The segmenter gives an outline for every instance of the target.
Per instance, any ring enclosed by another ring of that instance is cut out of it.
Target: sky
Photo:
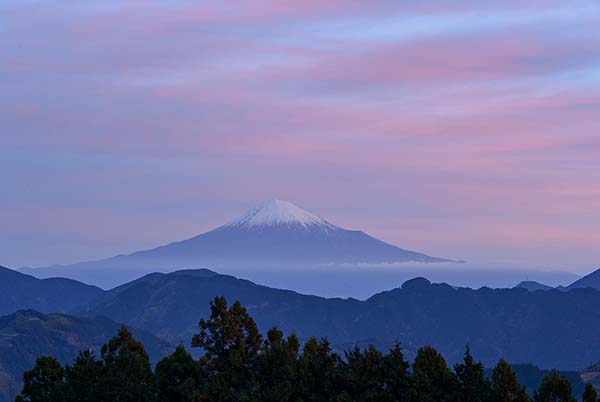
[[[219,226],[265,199],[285,199],[340,226],[364,231],[402,247],[484,266],[550,269],[584,273],[600,266],[600,5],[597,1],[394,1],[390,0],[214,1],[2,0],[0,12],[0,265],[11,267],[36,266],[96,259],[180,240]]]

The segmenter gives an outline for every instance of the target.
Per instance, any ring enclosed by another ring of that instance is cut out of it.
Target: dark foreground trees
[[[559,376],[555,369],[551,374],[545,377],[539,389],[534,394],[534,402],[577,402],[575,398],[572,395],[572,384],[567,378]]]
[[[585,390],[582,397],[582,402],[598,402],[598,395],[596,391],[593,386],[589,383],[586,386]]]
[[[156,397],[157,393],[155,376],[152,371],[148,356],[141,343],[134,339],[132,335],[126,328],[122,327],[116,336],[101,348],[101,359],[97,360],[91,351],[81,351],[72,366],[68,366],[64,369],[53,357],[40,357],[32,370],[25,373],[23,390],[17,398],[17,402],[92,402],[104,401],[127,402],[157,401]]]
[[[23,379],[24,385],[21,395],[17,396],[16,401],[32,401],[61,402],[64,398],[64,386],[63,382],[64,374],[64,370],[60,363],[53,357],[41,357],[37,359],[35,367],[31,370],[24,373]]]
[[[102,348],[99,360],[91,351],[82,351],[72,364],[64,367],[52,357],[40,357],[35,367],[24,374],[24,386],[16,401],[23,402],[229,402],[304,402],[531,402],[524,387],[520,385],[512,368],[506,361],[500,360],[490,378],[486,377],[483,366],[473,358],[468,347],[463,362],[450,369],[441,354],[431,347],[420,348],[412,365],[406,361],[398,344],[385,354],[372,346],[362,349],[357,346],[341,356],[333,351],[327,339],[310,338],[303,345],[295,335],[285,336],[278,328],[272,328],[263,339],[254,321],[238,302],[229,307],[224,298],[216,298],[211,304],[211,317],[199,322],[200,332],[192,338],[192,346],[201,349],[202,357],[196,361],[182,345],[157,364],[153,373],[144,347],[124,328]],[[534,394],[535,402],[574,402],[570,381],[553,371]],[[584,394],[584,402],[597,402],[598,395],[589,385]]]
[[[518,383],[517,377],[510,364],[503,359],[501,359],[493,370],[492,377],[492,395],[491,402],[526,402],[530,401],[525,388]]]

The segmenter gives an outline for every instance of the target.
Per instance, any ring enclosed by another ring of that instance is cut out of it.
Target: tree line
[[[422,347],[411,365],[405,359],[399,343],[385,354],[372,346],[362,349],[357,346],[341,355],[334,352],[326,339],[309,338],[303,345],[296,335],[285,336],[276,326],[269,330],[264,340],[255,322],[239,302],[229,306],[224,297],[217,297],[211,303],[211,316],[199,321],[199,333],[192,338],[192,346],[204,352],[200,359],[195,359],[180,345],[171,355],[158,362],[154,370],[142,344],[124,327],[102,348],[98,359],[90,350],[80,352],[72,364],[63,367],[55,358],[48,356],[38,358],[35,367],[23,375],[24,386],[16,402],[203,402],[282,402],[287,401],[348,402],[575,402],[570,381],[555,371],[545,377],[531,399],[524,386],[520,384],[510,364],[501,358],[489,379],[485,374],[483,365],[475,360],[467,346],[463,362],[450,368],[441,354],[431,347]],[[598,394],[588,383],[583,398],[583,402],[598,402]]]

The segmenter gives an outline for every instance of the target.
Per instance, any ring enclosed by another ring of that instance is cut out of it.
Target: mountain
[[[31,310],[23,310],[7,316],[0,317],[0,402],[12,402],[21,389],[21,381],[24,371],[29,370],[34,366],[36,358],[43,355],[52,355],[64,363],[71,363],[79,351],[92,348],[98,356],[100,347],[112,337],[116,335],[120,325],[107,318],[84,318],[58,314],[47,315]],[[153,362],[169,354],[173,348],[167,343],[144,331],[132,329],[133,335],[143,343]]]
[[[351,264],[378,264],[412,262],[429,263],[449,262],[451,261],[400,248],[370,236],[364,232],[343,229],[286,201],[272,200],[253,208],[240,217],[216,229],[191,238],[151,249],[101,260],[81,263],[68,266],[55,266],[35,271],[37,276],[53,271],[67,276],[69,271],[143,270],[147,272],[188,268],[247,268],[318,267]]]
[[[573,283],[567,287],[569,289],[584,288],[588,287],[600,290],[600,269],[599,269],[581,278]]]
[[[75,312],[78,314],[106,316],[135,327],[142,328],[174,344],[179,343],[189,344],[192,337],[197,331],[198,320],[203,317],[207,317],[210,311],[209,304],[218,294],[224,296],[229,300],[239,300],[246,306],[257,322],[260,328],[266,332],[271,326],[276,325],[286,332],[296,332],[299,336],[306,338],[312,335],[336,335],[328,330],[332,319],[341,320],[353,317],[354,309],[362,305],[359,301],[336,299],[327,299],[315,296],[307,296],[291,291],[270,288],[228,275],[220,275],[208,269],[179,271],[167,274],[153,273],[104,293],[90,304],[87,309]]]
[[[529,291],[539,291],[537,290],[546,291],[552,289],[554,289],[550,286],[548,286],[538,282],[532,281],[522,281],[513,288],[521,288],[525,289]]]
[[[58,278],[45,279],[41,280],[4,267],[0,267],[0,315],[8,314],[23,309],[33,309],[43,312],[65,312],[81,305],[85,305],[100,294],[102,290],[94,286],[90,286],[70,279]]]
[[[417,278],[406,282],[399,288],[377,294],[364,301],[352,299],[329,299],[265,287],[234,277],[203,270],[177,272],[169,274],[154,273],[99,296],[82,314],[101,315],[147,330],[172,343],[182,342],[187,345],[197,329],[198,320],[208,315],[210,302],[214,296],[223,295],[230,301],[239,300],[256,320],[262,332],[277,324],[285,333],[296,332],[302,340],[312,335],[328,337],[336,349],[341,351],[357,343],[363,345],[371,343],[385,350],[399,339],[410,358],[423,344],[437,347],[452,364],[461,360],[465,345],[469,343],[473,352],[488,367],[493,367],[501,356],[514,363],[533,363],[545,368],[579,370],[600,358],[600,332],[593,330],[600,327],[600,292],[592,289],[577,289],[566,292],[562,291],[530,292],[525,289],[455,288],[445,284],[432,284],[424,278]]]

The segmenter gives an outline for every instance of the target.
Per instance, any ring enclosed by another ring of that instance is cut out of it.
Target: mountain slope
[[[103,295],[87,309],[87,314],[100,314],[152,332],[171,342],[189,342],[192,335],[198,331],[197,321],[209,314],[208,303],[214,296],[223,295],[230,301],[239,300],[246,306],[264,332],[275,324],[287,332],[295,332],[303,339],[312,335],[328,337],[339,351],[357,344],[373,343],[381,348],[388,348],[397,340],[401,341],[409,357],[421,346],[430,344],[438,348],[453,363],[461,360],[465,344],[470,343],[473,353],[489,367],[493,367],[501,356],[514,363],[534,363],[543,368],[582,369],[600,357],[600,333],[589,329],[600,328],[600,292],[590,289],[575,290],[568,292],[552,290],[545,292],[529,292],[524,289],[481,289],[477,290],[432,284],[422,278],[409,281],[400,288],[378,294],[365,301],[350,299],[328,299],[260,286],[248,281],[204,271],[197,275],[188,271],[169,274],[153,274]]]
[[[567,287],[569,289],[584,288],[588,287],[593,288],[600,291],[600,269],[599,269],[591,273],[576,281]]]
[[[538,282],[532,281],[522,281],[513,288],[521,288],[525,289],[529,291],[536,291],[540,290],[545,291],[553,289],[551,286],[548,286]]]
[[[30,369],[34,366],[36,358],[42,355],[52,355],[64,363],[71,363],[79,351],[92,348],[98,356],[100,347],[116,334],[120,325],[107,318],[84,318],[58,314],[47,315],[31,310],[23,310],[7,316],[0,317],[0,402],[12,402],[21,388],[21,381],[23,372]],[[132,329],[133,333],[143,344],[154,363],[172,351],[172,347],[167,343],[144,331]]]
[[[352,264],[372,264],[414,262],[450,262],[450,260],[437,258],[420,253],[399,248],[372,237],[361,231],[347,230],[332,224],[288,202],[277,200],[272,200],[259,205],[237,219],[216,229],[185,240],[126,255],[121,255],[98,261],[87,262],[66,266],[49,267],[64,274],[66,268],[73,270],[142,269],[148,272],[181,268],[226,268],[307,267]],[[38,273],[44,274],[41,268]]]
[[[147,330],[172,343],[189,343],[193,334],[197,332],[198,319],[209,315],[209,303],[218,295],[224,296],[229,300],[240,300],[253,316],[261,329],[265,331],[275,324],[287,332],[295,332],[302,337],[308,337],[314,334],[321,335],[336,335],[328,329],[331,319],[343,320],[355,316],[355,308],[359,308],[363,305],[358,301],[337,299],[327,299],[315,296],[307,296],[291,291],[270,288],[230,276],[217,274],[207,270],[186,270],[168,274],[154,273],[109,291],[99,297],[84,311],[79,311],[78,314],[102,315],[133,326]]]
[[[44,312],[66,312],[78,306],[87,304],[92,299],[98,296],[103,291],[95,286],[90,286],[73,280],[64,278],[40,279],[0,266],[0,315],[8,314],[23,309],[33,309]]]

